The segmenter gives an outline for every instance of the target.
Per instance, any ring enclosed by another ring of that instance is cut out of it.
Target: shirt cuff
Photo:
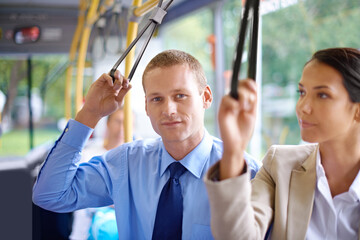
[[[78,149],[82,149],[93,132],[93,129],[81,123],[76,121],[77,120],[70,119],[65,128],[62,135],[59,140],[63,143]]]

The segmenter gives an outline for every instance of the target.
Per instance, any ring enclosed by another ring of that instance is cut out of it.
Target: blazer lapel
[[[312,153],[310,155],[298,169],[294,169],[291,176],[289,190],[289,197],[287,227],[287,239],[305,239],[308,225],[311,217],[312,210],[314,198],[316,179],[316,161],[317,147],[316,150]]]

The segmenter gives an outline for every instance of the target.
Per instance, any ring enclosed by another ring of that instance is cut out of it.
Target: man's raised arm
[[[115,74],[115,79],[114,84],[109,74],[104,74],[97,79],[91,86],[86,97],[83,108],[78,112],[74,120],[70,120],[59,138],[49,153],[38,175],[38,177],[33,189],[33,202],[41,207],[51,211],[66,212],[81,208],[97,205],[109,205],[113,203],[110,194],[111,183],[103,176],[101,172],[95,170],[89,165],[85,165],[79,170],[77,163],[81,157],[81,151],[97,123],[101,118],[110,114],[120,107],[124,97],[131,88],[128,80],[122,77],[118,71]],[[96,181],[96,187],[92,184]]]

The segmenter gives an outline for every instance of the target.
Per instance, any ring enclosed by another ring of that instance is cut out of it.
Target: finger
[[[120,72],[119,70],[116,70],[114,74],[114,78],[117,79],[121,80],[119,81],[122,82],[123,77]]]
[[[233,114],[237,114],[239,110],[238,101],[230,96],[231,95],[227,95],[223,97],[221,104],[222,109],[224,112],[224,114],[228,114],[229,113]]]
[[[257,91],[257,86],[256,82],[252,79],[246,79],[242,81],[245,82],[249,88],[253,90],[253,91]]]
[[[122,81],[119,79],[117,79],[115,80],[113,89],[116,91],[123,89],[125,89],[129,88],[129,80],[124,78]]]
[[[240,135],[236,135],[234,136],[235,131],[234,130],[237,126],[237,120],[239,113],[239,106],[238,101],[234,99],[229,95],[223,97],[220,106],[218,114],[218,121],[220,132],[221,138],[225,141],[230,142],[235,139],[239,139]]]
[[[240,80],[238,84],[238,92],[241,88],[245,88],[249,91],[255,93],[257,93],[257,86],[255,82],[253,80],[249,79],[243,79],[245,80]]]
[[[110,86],[112,87],[113,85],[112,79],[110,75],[105,73],[103,73],[98,80],[99,81],[102,83],[106,83]]]
[[[123,80],[123,77],[118,70],[114,73],[114,90],[116,90],[116,91],[120,89],[121,89]]]
[[[113,89],[115,91],[117,91],[121,89],[122,87],[122,83],[121,79],[115,78]]]
[[[125,78],[121,75],[120,71],[117,70],[114,74],[115,78],[114,87],[115,90],[118,90],[122,88],[128,88],[129,82],[129,80]]]
[[[122,85],[122,87],[126,89],[129,88],[130,83],[129,79],[125,78],[123,78]]]
[[[124,87],[120,90],[117,96],[115,97],[116,101],[120,103],[120,101],[121,103],[127,93],[132,87],[129,83],[126,88]]]
[[[247,80],[241,80],[238,85],[239,103],[240,106],[242,110],[247,111],[254,111],[252,110],[256,107],[257,97],[257,93],[256,86],[255,82],[249,79],[245,79]]]
[[[238,101],[234,99],[229,95],[223,97],[220,106],[218,114],[218,120],[220,129],[223,129],[223,131],[227,132],[227,128],[232,125],[234,124],[229,122],[236,122],[239,112],[239,105]]]

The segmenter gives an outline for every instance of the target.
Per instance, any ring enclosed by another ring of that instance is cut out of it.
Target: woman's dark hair
[[[360,52],[358,49],[350,48],[330,48],[317,51],[307,63],[316,60],[320,62],[328,65],[340,72],[343,78],[343,83],[349,95],[352,102],[360,102]]]

